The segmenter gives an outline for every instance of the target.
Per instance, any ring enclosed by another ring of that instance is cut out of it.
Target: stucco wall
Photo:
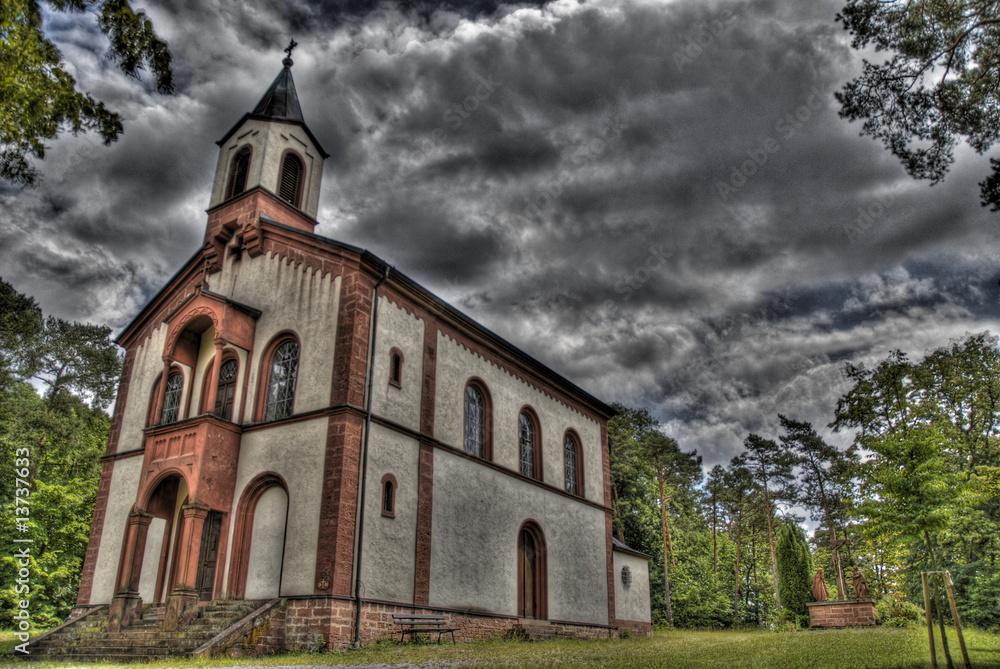
[[[153,518],[149,524],[140,575],[139,592],[144,602],[154,602],[154,594],[163,543],[166,520],[161,518]]]
[[[547,549],[549,618],[574,622],[608,624],[605,513],[600,510],[486,467],[472,460],[438,449],[434,455],[433,533],[431,550],[430,605],[515,615],[517,606],[517,580],[516,571],[518,531],[526,519],[534,519],[541,529]]]
[[[212,290],[263,312],[256,325],[254,340],[254,355],[249,367],[250,377],[244,422],[258,421],[259,417],[252,415],[252,407],[258,395],[258,385],[265,361],[260,358],[264,350],[277,334],[290,330],[298,336],[301,345],[293,411],[300,413],[327,407],[330,403],[340,286],[340,278],[317,273],[313,269],[292,263],[268,253],[253,259],[246,254],[239,263],[226,263],[224,270],[210,277]]]
[[[368,484],[366,490],[365,523],[362,577],[365,597],[398,602],[413,602],[419,443],[415,440],[388,429],[373,424],[369,445]],[[398,486],[395,495],[395,518],[382,516],[382,478],[387,473],[394,475]]]
[[[251,119],[235,132],[220,149],[210,203],[210,207],[223,202],[231,163],[238,149],[249,143],[253,150],[246,188],[248,190],[259,184],[276,194],[283,151],[287,148],[294,149],[303,160],[306,173],[306,180],[303,186],[301,209],[315,218],[317,212],[323,160],[302,128],[296,125]]]
[[[234,515],[247,483],[263,472],[275,472],[284,479],[288,487],[288,521],[285,542],[292,549],[285,552],[281,595],[313,594],[314,588],[315,566],[319,527],[320,500],[322,492],[326,434],[328,421],[325,416],[313,420],[290,423],[243,434],[232,511]],[[235,523],[230,523],[228,546],[232,546]],[[233,556],[228,554],[226,560],[226,583]]]
[[[137,347],[133,365],[128,397],[122,419],[118,447],[119,452],[134,450],[143,446],[144,438],[142,431],[145,427],[155,383],[163,370],[163,351],[167,330],[165,326],[161,325],[152,331],[151,336]],[[133,498],[128,505],[135,503]]]
[[[540,422],[540,437],[543,465],[543,481],[560,489],[564,488],[563,438],[567,429],[573,428],[581,439],[584,469],[584,496],[593,501],[604,504],[602,449],[599,424],[593,421],[492,364],[439,332],[438,337],[436,370],[435,437],[459,450],[464,449],[464,394],[468,379],[476,375],[486,383],[492,400],[493,412],[493,462],[512,470],[519,471],[518,416],[523,406],[528,405],[535,410]]]
[[[101,539],[101,543],[96,562],[90,604],[108,604],[114,595],[114,590],[129,511],[135,502],[143,461],[142,457],[130,457],[115,462],[111,480],[108,502]]]
[[[613,558],[615,581],[615,614],[618,619],[643,622],[651,622],[649,569],[648,559],[615,550],[613,554]],[[632,575],[631,586],[626,589],[622,580],[622,571],[625,566],[629,567]]]
[[[411,315],[383,297],[379,301],[379,317],[375,350],[372,405],[374,413],[414,430],[420,430],[420,410],[423,370],[423,355],[424,321]],[[400,349],[403,359],[401,374],[401,383],[399,387],[389,383],[390,353],[393,347]]]
[[[282,559],[285,548],[285,529],[288,500],[284,490],[277,485],[265,491],[260,497],[255,508],[250,551],[248,562],[245,599],[270,599],[278,596],[280,592],[279,580],[282,575]]]

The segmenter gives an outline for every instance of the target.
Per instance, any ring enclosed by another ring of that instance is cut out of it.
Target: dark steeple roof
[[[283,62],[284,67],[251,113],[252,115],[304,123],[302,112],[297,96],[291,72],[292,59],[286,58]]]
[[[216,144],[222,146],[243,123],[249,119],[257,119],[295,124],[300,125],[312,141],[324,159],[329,157],[322,147],[305,124],[291,72],[292,61],[289,57],[282,60],[283,68],[251,113],[245,114]]]

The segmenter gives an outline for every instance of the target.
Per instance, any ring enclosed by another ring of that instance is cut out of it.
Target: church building
[[[126,353],[75,614],[104,614],[110,632],[130,626],[144,607],[161,607],[163,630],[179,629],[202,607],[222,601],[269,602],[282,648],[341,647],[387,637],[394,632],[392,613],[443,615],[459,640],[479,639],[540,625],[573,636],[618,636],[623,628],[650,634],[648,558],[613,539],[607,422],[613,410],[365,250],[315,234],[323,164],[328,155],[305,123],[286,57],[280,73],[252,112],[246,114],[221,138],[203,245],[116,339]]]

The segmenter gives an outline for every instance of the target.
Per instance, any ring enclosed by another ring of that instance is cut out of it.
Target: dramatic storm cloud
[[[219,2],[150,1],[146,8],[174,53],[178,91],[171,97],[158,96],[148,82],[127,80],[102,57],[107,45],[95,22],[55,12],[45,23],[81,86],[123,114],[126,134],[109,149],[91,136],[65,137],[51,144],[38,189],[0,189],[0,274],[53,314],[122,327],[200,246],[219,139],[254,104],[277,73],[289,37],[299,41],[293,72],[307,123],[328,152],[317,233],[368,249],[601,399],[648,407],[685,448],[698,448],[709,466],[732,458],[750,430],[775,437],[778,412],[825,427],[845,386],[844,362],[874,362],[896,347],[918,356],[968,332],[999,331],[997,217],[979,207],[977,181],[986,171],[986,157],[962,153],[945,183],[932,187],[908,178],[896,160],[838,116],[833,93],[860,70],[860,60],[835,18],[840,2],[610,0],[501,3]]]

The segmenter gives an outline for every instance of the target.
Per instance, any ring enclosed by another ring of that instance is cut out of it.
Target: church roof
[[[649,559],[652,557],[648,555],[630,547],[612,535],[613,549],[622,552]]]
[[[217,142],[220,147],[249,119],[253,119],[289,123],[301,126],[324,159],[329,157],[305,123],[291,72],[293,61],[289,58],[285,58],[282,63],[284,67],[252,111],[246,114]]]
[[[260,116],[271,119],[277,119],[305,123],[302,113],[291,72],[292,61],[286,57],[283,62],[284,67],[251,113],[254,116]]]

